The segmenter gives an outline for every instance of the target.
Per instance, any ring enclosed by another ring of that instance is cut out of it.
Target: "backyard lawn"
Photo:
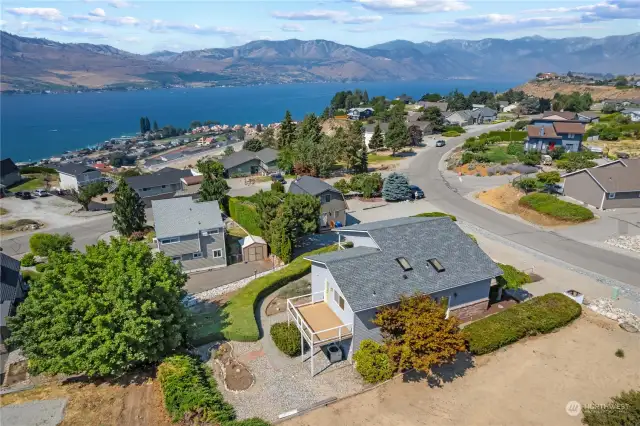
[[[40,188],[45,188],[48,186],[45,182],[45,174],[34,174],[32,175],[23,175],[23,182],[18,185],[11,187],[10,190],[11,192],[26,191],[33,191]],[[50,180],[49,182],[49,186],[56,186],[58,182],[54,175],[49,175]]]
[[[504,164],[510,164],[518,162],[516,155],[511,155],[507,153],[507,146],[495,145],[497,146],[491,146],[486,153],[488,158],[491,163]]]
[[[398,161],[402,158],[398,157],[389,155],[382,155],[375,153],[372,153],[368,154],[368,162],[371,163],[375,163],[391,161]]]

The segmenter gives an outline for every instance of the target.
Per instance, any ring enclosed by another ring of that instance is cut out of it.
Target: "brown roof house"
[[[561,146],[568,152],[578,152],[582,146],[582,142],[585,131],[585,124],[575,121],[534,121],[533,124],[527,126],[527,138],[525,142],[525,150],[530,151],[537,151],[545,153],[553,150],[557,147]]]
[[[619,160],[592,168],[579,170],[575,172],[563,175],[564,179],[564,194],[568,196],[602,210],[618,208],[640,208],[640,159],[632,159],[630,160]]]

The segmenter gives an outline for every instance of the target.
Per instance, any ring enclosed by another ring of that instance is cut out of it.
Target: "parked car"
[[[33,198],[32,194],[28,191],[19,191],[15,193],[15,196],[18,198],[25,200]]]
[[[503,291],[503,295],[507,297],[515,300],[520,303],[532,298],[533,298],[533,295],[526,290],[520,288],[518,289],[506,289]]]
[[[270,175],[273,182],[275,182],[277,181],[283,184],[283,185],[286,184],[286,181],[283,176],[279,173],[275,173]]]
[[[34,195],[37,197],[46,197],[50,195],[46,190],[42,189],[38,189],[34,191]]]
[[[438,140],[435,145],[437,147],[444,147],[446,145],[446,141],[442,140]]]
[[[420,199],[425,197],[424,193],[419,187],[414,185],[410,185],[409,187],[412,192],[412,193],[411,197],[414,199]]]

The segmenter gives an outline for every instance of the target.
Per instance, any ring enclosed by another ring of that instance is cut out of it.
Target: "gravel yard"
[[[611,238],[605,241],[605,243],[614,247],[635,252],[640,253],[640,235],[631,236],[623,235],[622,236]]]

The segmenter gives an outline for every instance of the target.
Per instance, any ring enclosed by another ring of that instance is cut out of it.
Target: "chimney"
[[[545,132],[544,127],[545,126],[540,127],[540,136],[544,136]]]

